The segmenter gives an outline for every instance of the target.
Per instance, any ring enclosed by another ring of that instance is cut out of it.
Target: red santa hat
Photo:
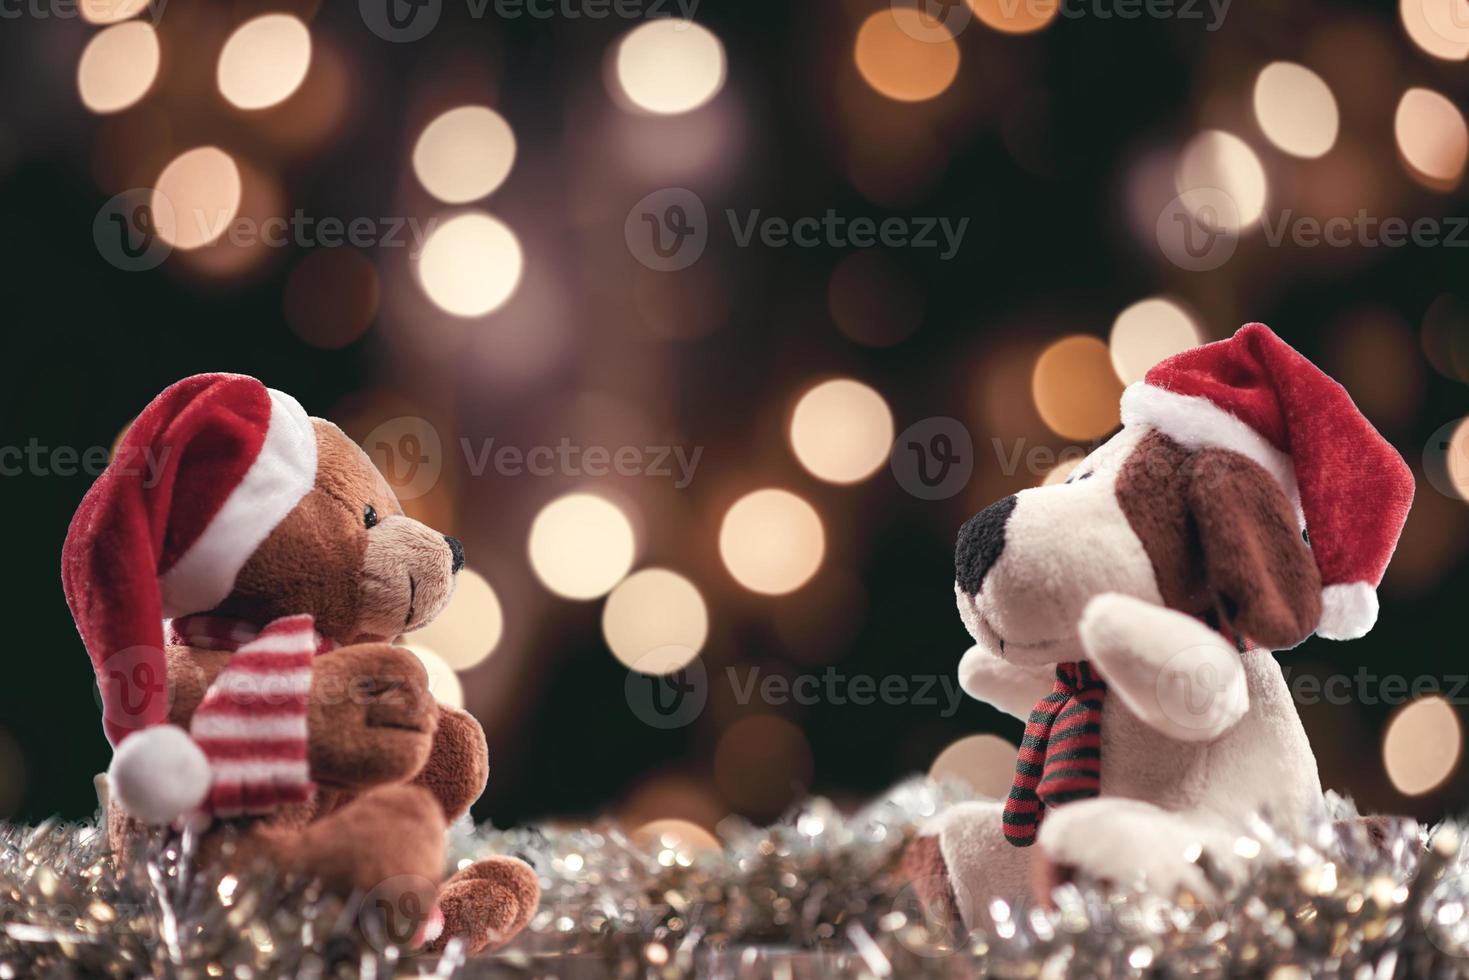
[[[1122,422],[1150,426],[1190,449],[1209,445],[1244,453],[1276,477],[1301,515],[1323,583],[1323,612],[1316,634],[1332,639],[1350,639],[1365,635],[1376,621],[1378,608],[1376,592],[1404,526],[1414,492],[1414,476],[1399,454],[1368,422],[1343,388],[1261,323],[1250,323],[1231,338],[1189,350],[1161,362],[1123,393]]]
[[[163,795],[169,800],[136,799],[138,810],[186,811],[187,798],[207,792],[196,784],[208,767],[185,733],[169,725],[163,619],[213,609],[228,596],[244,563],[314,485],[317,461],[315,434],[309,417],[293,398],[246,376],[206,373],[177,382],[150,403],[130,426],[107,469],[87,493],[71,523],[63,549],[62,572],[65,595],[97,674],[107,737],[119,749],[113,770],[125,756],[138,759],[137,771],[156,782],[174,766],[175,777],[140,794]],[[145,739],[129,735],[154,728]],[[114,779],[114,791],[129,792]]]

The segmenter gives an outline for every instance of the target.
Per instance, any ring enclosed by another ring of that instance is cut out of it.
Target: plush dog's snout
[[[1011,495],[993,503],[968,520],[959,531],[955,557],[955,579],[960,588],[969,595],[977,595],[987,573],[999,559],[1004,549],[1006,525],[1017,504],[1017,496]]]
[[[464,551],[461,542],[456,538],[445,534],[444,539],[450,548],[452,559],[451,573],[456,573],[462,569],[464,565]]]

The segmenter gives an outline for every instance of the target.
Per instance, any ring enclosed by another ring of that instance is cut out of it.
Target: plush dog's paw
[[[1202,847],[1216,873],[1226,880],[1239,874],[1239,860],[1231,851],[1233,836],[1209,823],[1162,810],[1141,801],[1107,798],[1073,802],[1048,813],[1037,838],[1046,861],[1060,872],[1123,887],[1141,887],[1154,894],[1171,897],[1183,888],[1205,901],[1219,898],[1217,889],[1198,861],[1190,859]]]
[[[1129,596],[1106,592],[1090,599],[1077,628],[1088,657],[1117,696],[1151,728],[1180,741],[1209,741],[1229,730],[1249,708],[1248,684],[1237,650],[1219,634],[1186,614]]]
[[[425,952],[441,952],[455,937],[463,940],[471,954],[498,948],[509,942],[525,927],[538,906],[540,894],[539,881],[533,869],[524,862],[514,858],[499,856],[479,861],[455,874],[439,892],[435,914],[442,926],[426,936]]]

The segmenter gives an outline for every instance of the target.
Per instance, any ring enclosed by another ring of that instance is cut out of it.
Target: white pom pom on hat
[[[211,778],[210,764],[202,751],[186,731],[174,724],[154,726],[132,734],[117,748],[108,771],[110,798],[132,816],[145,824],[156,825],[168,824],[195,811],[203,802],[209,791]]]

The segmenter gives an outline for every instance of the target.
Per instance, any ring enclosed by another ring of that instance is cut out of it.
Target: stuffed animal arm
[[[1088,601],[1078,626],[1082,646],[1112,692],[1140,719],[1164,735],[1184,741],[1208,741],[1220,737],[1243,717],[1249,706],[1247,683],[1239,653],[1234,645],[1193,617],[1126,595],[1105,592]]]

